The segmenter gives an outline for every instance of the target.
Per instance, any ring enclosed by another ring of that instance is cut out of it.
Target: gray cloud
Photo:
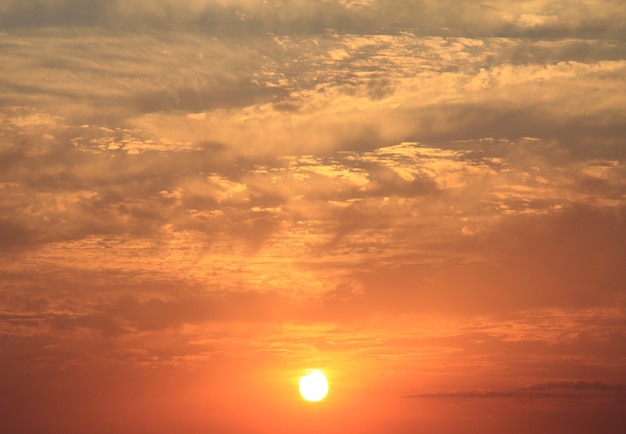
[[[468,390],[445,393],[430,393],[418,394],[406,396],[408,398],[434,398],[491,399],[578,399],[597,399],[602,394],[622,400],[626,399],[624,386],[619,384],[608,384],[597,382],[573,381],[571,382],[549,383],[544,383],[513,390]]]
[[[177,2],[167,0],[148,2],[140,0],[122,2],[65,0],[52,3],[39,0],[7,2],[0,11],[0,24],[7,28],[25,28],[37,26],[99,26],[126,31],[134,31],[138,29],[167,30],[193,29],[225,34],[234,34],[267,32],[287,34],[300,33],[318,33],[330,29],[358,33],[377,33],[382,31],[412,29],[422,34],[504,35],[549,38],[579,35],[601,37],[623,35],[624,29],[614,17],[626,14],[622,5],[612,1],[592,5],[584,3],[573,5],[565,1],[519,2],[513,4],[499,0],[486,5],[480,5],[470,1],[446,1],[418,0],[403,2],[381,0],[355,6],[343,1],[318,2],[310,0],[286,1],[281,0],[259,3],[242,1],[227,2],[204,0]]]
[[[600,382],[574,381],[561,381],[563,382],[543,383],[531,385],[520,389],[520,390],[537,391],[562,390],[596,391],[609,391],[624,392],[626,388],[624,385],[616,384],[608,384]]]

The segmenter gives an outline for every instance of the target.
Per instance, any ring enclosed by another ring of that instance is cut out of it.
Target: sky
[[[626,432],[626,21],[626,3],[620,0],[207,0],[1,0],[0,5],[0,431],[16,434],[198,434],[415,434],[616,434]],[[328,397],[317,403],[305,402],[298,393],[298,378],[312,368],[326,372],[330,386]]]

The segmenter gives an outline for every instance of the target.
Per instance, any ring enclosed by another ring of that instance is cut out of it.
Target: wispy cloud
[[[552,418],[577,406],[586,422],[603,407],[610,427],[624,396],[626,218],[624,4],[612,1],[565,2],[561,0],[495,1],[481,5],[472,1],[246,1],[142,1],[23,0],[0,4],[0,329],[0,367],[13,378],[0,378],[0,386],[9,392],[0,411],[0,428],[13,432],[25,421],[3,416],[23,413],[27,405],[43,417],[31,423],[90,432],[91,420],[113,421],[101,429],[123,433],[117,421],[148,411],[170,432],[184,413],[195,429],[228,425],[245,432],[268,415],[284,424],[261,432],[303,432],[304,411],[289,403],[289,383],[304,366],[326,366],[337,382],[337,401],[360,420],[368,395],[386,402],[361,421],[365,432],[388,418],[401,421],[397,432],[433,431],[458,432],[457,426],[424,422],[447,405],[447,398],[466,398],[459,407],[474,408],[473,398],[493,398],[502,420],[518,420],[517,397],[531,403],[519,410]],[[415,413],[416,400],[397,400],[397,396],[437,397]],[[344,427],[334,412],[322,427]],[[72,420],[69,402],[86,420]],[[270,389],[277,400],[257,399]],[[558,404],[540,408],[546,398]]]
[[[623,385],[617,384],[608,384],[597,382],[578,381],[576,382],[542,383],[511,390],[468,390],[444,393],[429,393],[410,395],[406,397],[411,398],[456,398],[479,399],[487,398],[496,399],[544,399],[548,398],[553,399],[596,399],[602,396],[622,399],[626,401],[626,389]]]

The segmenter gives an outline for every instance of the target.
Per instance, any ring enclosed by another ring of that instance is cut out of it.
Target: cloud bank
[[[0,427],[11,432],[169,432],[182,429],[221,432],[416,432],[459,432],[451,411],[467,426],[495,432],[529,432],[524,421],[534,420],[533,432],[551,432],[558,425],[583,434],[603,414],[603,433],[621,432],[624,396],[626,205],[624,6],[618,2],[498,1],[480,5],[467,1],[130,1],[5,1],[0,8],[0,363],[4,395]],[[326,367],[337,388],[336,400],[314,418],[291,399],[291,379],[302,366]],[[478,398],[493,398],[494,418],[488,418]],[[18,415],[41,414],[36,421]]]

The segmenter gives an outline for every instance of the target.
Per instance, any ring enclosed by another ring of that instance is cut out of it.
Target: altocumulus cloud
[[[394,397],[528,398],[535,404],[552,397],[551,412],[572,395],[593,412],[597,397],[609,414],[623,402],[625,330],[626,163],[625,4],[613,1],[495,1],[481,5],[472,1],[136,1],[23,0],[0,4],[0,269],[0,365],[15,370],[15,378],[0,380],[12,394],[6,416],[36,395],[37,408],[47,408],[43,389],[59,390],[78,373],[88,379],[106,371],[115,384],[142,384],[137,371],[148,367],[177,376],[187,367],[219,371],[251,357],[265,366],[336,360],[394,383]],[[99,382],[69,390],[74,402],[108,393]],[[45,381],[20,389],[24,379],[39,375]]]

